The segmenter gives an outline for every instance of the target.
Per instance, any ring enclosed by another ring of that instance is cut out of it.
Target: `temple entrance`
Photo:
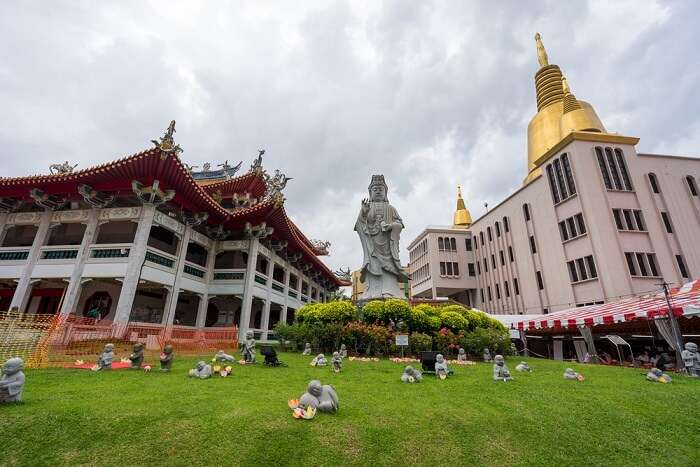
[[[279,304],[275,303],[271,303],[270,308],[270,312],[268,321],[268,325],[267,330],[273,330],[275,326],[281,319],[283,306]]]
[[[146,323],[161,324],[162,322],[168,297],[169,291],[161,285],[155,284],[144,284],[138,286],[136,294],[132,305],[132,309],[129,321]]]
[[[178,296],[177,304],[175,312],[175,316],[172,324],[184,326],[196,326],[197,316],[199,307],[200,299],[199,295],[189,292],[180,292]]]
[[[79,316],[88,317],[98,320],[113,320],[116,310],[117,303],[121,290],[121,283],[112,279],[94,279],[83,283],[79,296],[74,308],[68,311]]]
[[[222,327],[239,326],[242,304],[242,299],[234,295],[223,295],[211,298],[208,305],[205,323],[205,327]]]
[[[43,279],[33,284],[25,310],[29,314],[57,314],[63,300],[66,287],[66,283],[58,280],[45,280]]]
[[[261,299],[257,297],[253,297],[251,307],[251,312],[249,324],[249,328],[259,330],[262,328],[262,322],[265,305],[265,300]]]

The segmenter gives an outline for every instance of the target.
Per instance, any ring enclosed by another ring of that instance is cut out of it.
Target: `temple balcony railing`
[[[307,296],[303,295],[301,297],[301,301],[305,303],[308,303],[309,302],[309,298]]]
[[[288,292],[288,296],[295,299],[298,299],[298,291],[291,289]]]
[[[213,273],[213,281],[218,282],[241,282],[245,277],[246,269],[215,269]]]
[[[268,280],[267,276],[258,272],[255,273],[255,277],[254,279],[256,283],[261,284],[259,285],[267,286]]]
[[[94,244],[89,247],[89,251],[88,262],[127,262],[133,243],[115,243],[113,244]]]
[[[285,285],[282,283],[273,279],[271,287],[274,291],[284,294],[285,289]]]
[[[176,256],[151,247],[146,250],[145,261],[152,263],[168,270],[172,270],[177,260]]]
[[[60,245],[58,246],[45,246],[40,248],[39,259],[41,261],[52,261],[73,262],[77,257],[79,250],[79,246],[75,245]]]
[[[186,260],[183,269],[183,273],[193,277],[196,280],[203,281],[205,277],[206,273],[206,268]]]
[[[0,247],[0,264],[24,263],[27,259],[30,251],[30,247]]]

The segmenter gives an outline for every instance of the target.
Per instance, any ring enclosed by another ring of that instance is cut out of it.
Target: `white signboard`
[[[409,336],[407,335],[396,335],[395,338],[397,347],[398,346],[408,346],[409,344]]]

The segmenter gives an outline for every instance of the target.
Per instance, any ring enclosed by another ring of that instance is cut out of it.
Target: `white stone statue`
[[[305,345],[305,347],[302,353],[302,355],[310,355],[312,351],[311,346],[311,344],[307,342]]]
[[[382,175],[373,175],[369,188],[369,200],[364,198],[355,226],[355,230],[359,235],[363,252],[363,264],[361,270],[361,281],[367,285],[361,296],[361,300],[379,299],[388,297],[403,298],[404,294],[399,290],[398,282],[407,282],[408,278],[401,266],[399,256],[399,245],[400,233],[404,226],[403,222],[395,208],[389,204],[387,197],[387,186]]]
[[[573,380],[584,381],[584,376],[576,372],[571,368],[566,368],[564,373],[563,376],[565,379]]]
[[[438,378],[442,380],[446,379],[448,376],[450,371],[448,367],[447,363],[442,354],[437,354],[435,363],[434,367],[435,369],[435,373]]]
[[[342,367],[342,363],[343,359],[338,351],[337,351],[333,353],[331,362],[332,366],[332,370],[337,373],[341,371]]]
[[[347,349],[345,344],[341,344],[339,353],[341,358],[347,358]]]
[[[416,383],[422,381],[422,375],[420,371],[415,369],[411,366],[406,366],[401,377],[401,381],[405,383]]]
[[[316,366],[318,367],[327,365],[327,361],[324,355],[325,354],[318,354],[317,356],[313,358],[311,362],[311,366]]]
[[[700,377],[700,355],[697,344],[691,342],[687,342],[684,347],[684,349],[681,354],[684,364],[685,369],[690,376],[696,377]]]
[[[201,379],[206,379],[211,377],[213,373],[211,365],[207,364],[203,361],[199,361],[195,367],[189,371],[189,377],[195,377]]]
[[[527,362],[521,361],[515,368],[516,371],[521,372],[530,372],[533,370],[529,366]]]
[[[109,343],[104,346],[103,352],[98,356],[96,364],[93,368],[93,371],[108,370],[112,370],[112,365],[114,358],[114,344]]]
[[[242,354],[245,364],[251,364],[256,362],[256,352],[255,348],[256,346],[256,342],[254,338],[254,333],[251,331],[247,331],[245,335],[246,339],[243,346]]]
[[[215,355],[213,359],[213,361],[224,362],[229,363],[233,363],[236,361],[235,357],[225,353],[223,350],[218,350]]]
[[[493,379],[496,381],[504,381],[504,382],[512,380],[509,370],[505,363],[504,357],[501,355],[496,355],[493,360],[494,360],[493,371]]]
[[[457,360],[457,361],[462,362],[463,362],[467,361],[467,357],[464,349],[460,347],[458,351]]]
[[[488,348],[485,348],[483,352],[483,361],[487,363],[491,361],[492,359],[490,351]]]
[[[661,370],[657,368],[653,368],[646,374],[646,379],[649,381],[661,383],[670,383],[672,380],[670,376]]]
[[[305,408],[312,407],[322,412],[327,412],[334,413],[338,411],[339,407],[339,400],[335,389],[330,385],[323,385],[317,380],[313,380],[308,383],[307,391],[299,398],[299,405]]]
[[[25,382],[25,376],[22,371],[23,367],[23,360],[18,357],[7,359],[2,368],[2,375],[0,378],[0,403],[16,402],[21,401],[22,393]]]

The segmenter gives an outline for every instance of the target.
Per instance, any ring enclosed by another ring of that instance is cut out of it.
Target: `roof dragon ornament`
[[[175,128],[176,120],[172,120],[165,133],[163,137],[160,138],[160,141],[154,140],[151,141],[154,145],[164,153],[167,153],[163,158],[167,157],[168,154],[173,153],[176,155],[183,151],[181,147],[177,144],[175,144],[173,136],[176,131]]]
[[[71,165],[67,160],[63,163],[52,164],[48,167],[51,174],[63,174],[72,173],[75,168],[79,164]]]

